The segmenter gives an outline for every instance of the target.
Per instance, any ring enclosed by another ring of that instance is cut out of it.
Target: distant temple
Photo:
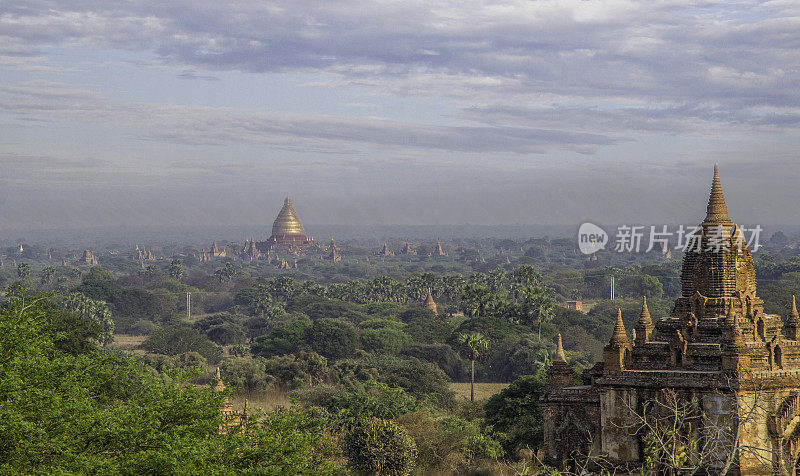
[[[376,254],[379,256],[394,256],[394,252],[389,248],[387,243],[385,241],[383,248]]]
[[[428,293],[424,301],[423,306],[427,309],[431,310],[434,314],[438,314],[437,307],[437,306],[434,300],[430,289],[428,289]]]
[[[437,238],[436,243],[436,247],[433,253],[434,256],[447,256],[447,253],[443,250],[442,246],[442,242]]]
[[[333,237],[331,239],[327,255],[327,260],[335,263],[341,261],[341,255],[336,247]]]
[[[84,250],[84,251],[81,257],[77,262],[80,264],[88,264],[92,266],[97,266],[98,262],[91,250]]]
[[[404,248],[401,250],[401,254],[408,255],[415,255],[418,253],[411,246],[409,242],[405,242]]]
[[[287,196],[281,209],[273,224],[272,230],[272,234],[268,240],[264,242],[257,242],[256,246],[259,252],[263,253],[278,252],[300,252],[312,247],[316,246],[312,239],[308,238],[305,233],[304,227],[292,205],[290,198]]]
[[[660,454],[658,437],[674,442],[685,452],[686,465],[702,467],[698,474],[796,474],[800,452],[800,319],[794,302],[785,324],[779,315],[765,314],[762,300],[757,295],[754,262],[743,236],[743,230],[729,219],[716,166],[706,216],[697,232],[689,237],[689,246],[683,258],[680,293],[669,316],[653,321],[645,300],[632,336],[628,337],[620,311],[610,340],[603,350],[603,360],[582,374],[583,385],[576,386],[559,341],[556,359],[548,372],[549,382],[542,400],[545,461],[562,469],[576,469],[576,461],[594,461],[597,465],[631,469]],[[663,465],[658,457],[652,470],[660,474],[685,474]],[[663,402],[678,402],[672,406]]]

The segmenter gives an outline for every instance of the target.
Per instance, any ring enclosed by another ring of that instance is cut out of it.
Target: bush
[[[309,318],[303,318],[275,325],[270,333],[257,337],[250,350],[253,354],[265,357],[269,357],[297,352],[308,347],[306,343],[306,336],[312,324]]]
[[[406,342],[410,339],[409,335],[401,330],[390,328],[375,329],[374,328],[364,330],[361,336],[361,340],[363,348],[368,351],[372,351],[390,353],[398,353]]]
[[[327,360],[322,356],[313,352],[304,352],[302,351],[297,354],[291,354],[272,358],[264,360],[264,369],[265,373],[275,378],[277,382],[284,385],[291,384],[294,386],[299,386],[305,384],[317,384],[322,383],[325,379],[328,371]]]
[[[187,352],[193,351],[198,353],[207,359],[210,363],[215,364],[220,361],[222,354],[222,349],[218,346],[210,341],[205,335],[198,330],[187,326],[176,326],[174,327],[165,327],[157,330],[150,334],[141,345],[142,348],[150,352],[168,355],[175,355]]]
[[[463,360],[453,348],[446,344],[429,344],[413,342],[405,346],[401,353],[403,356],[413,357],[436,364],[451,379],[455,381],[462,381],[468,377],[468,365],[467,361]]]
[[[243,344],[247,341],[245,330],[243,326],[237,323],[231,322],[227,322],[211,327],[206,333],[207,337],[213,342],[222,345]]]
[[[410,474],[414,466],[417,454],[416,445],[404,429],[392,421],[375,418],[368,418],[356,425],[345,435],[343,443],[343,450],[348,459],[349,466],[358,471],[374,474],[389,475],[405,475]]]
[[[351,356],[359,344],[359,340],[357,332],[354,326],[348,322],[336,319],[321,318],[316,320],[309,330],[307,340],[313,350],[324,356],[334,360]]]
[[[388,356],[374,356],[366,361],[377,369],[380,381],[384,382],[391,386],[401,387],[417,398],[423,399],[440,408],[452,408],[455,403],[455,393],[449,389],[449,380],[442,370],[435,365],[415,358],[404,359]]]
[[[151,321],[145,320],[138,320],[128,329],[128,333],[135,335],[148,335],[155,331],[159,327]]]
[[[325,385],[297,390],[291,395],[304,405],[324,408],[334,415],[336,423],[341,427],[347,427],[364,418],[370,417],[388,419],[394,419],[419,407],[418,402],[403,389],[370,380],[364,383],[346,387],[337,387]]]
[[[520,448],[528,447],[532,449],[538,448],[542,443],[542,410],[539,399],[543,395],[547,381],[544,371],[534,375],[528,375],[520,377],[498,394],[491,397],[485,405],[486,423],[504,435],[501,439],[503,446],[510,452]]]
[[[265,390],[276,380],[266,372],[264,363],[262,359],[257,359],[237,357],[223,361],[220,367],[222,379],[227,385],[237,389],[248,391]]]

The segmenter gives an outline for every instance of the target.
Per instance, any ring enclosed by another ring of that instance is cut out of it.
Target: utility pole
[[[613,275],[611,276],[610,287],[610,299],[613,300],[614,300],[614,294],[615,288],[614,290],[615,284],[615,279]]]
[[[187,319],[191,319],[191,293],[187,291],[186,296],[186,301],[187,315]]]

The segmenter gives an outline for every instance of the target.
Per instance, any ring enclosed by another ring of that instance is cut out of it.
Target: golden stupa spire
[[[560,333],[557,335],[556,348],[555,357],[555,361],[560,362],[566,362],[565,354],[564,353],[561,334]]]
[[[297,235],[305,235],[304,228],[292,205],[290,198],[287,196],[281,209],[273,224],[272,233],[273,237]]]
[[[719,168],[717,164],[714,165],[714,173],[710,195],[707,207],[707,215],[704,221],[707,224],[732,224],[732,222],[728,216],[727,208],[725,202],[719,176]]]
[[[628,344],[630,343],[628,339],[622,318],[621,309],[618,309],[618,314],[617,319],[612,336],[610,342],[612,344]]]

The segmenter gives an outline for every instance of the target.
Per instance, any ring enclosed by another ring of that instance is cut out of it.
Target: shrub
[[[419,407],[416,399],[408,394],[404,389],[390,386],[374,381],[368,381],[363,384],[345,387],[338,387],[323,385],[316,387],[297,390],[291,395],[306,406],[316,406],[324,408],[334,415],[336,423],[341,427],[351,426],[358,421],[368,417],[387,419],[394,419]]]
[[[401,354],[409,357],[413,357],[436,364],[451,379],[455,381],[461,381],[468,378],[468,365],[453,348],[446,344],[429,344],[413,342],[405,346],[402,350]]]
[[[242,344],[247,341],[245,330],[243,326],[237,323],[231,322],[227,322],[211,327],[206,333],[207,337],[212,341],[218,344],[223,345]]]
[[[375,418],[368,418],[356,425],[345,435],[343,443],[343,450],[348,459],[349,466],[358,471],[375,474],[388,475],[407,475],[412,471],[417,454],[416,445],[404,429],[392,421]]]
[[[150,334],[141,345],[142,348],[150,352],[168,355],[175,355],[191,351],[195,351],[207,359],[210,363],[215,364],[220,361],[222,354],[222,349],[218,346],[210,341],[205,335],[196,329],[186,326],[177,326],[173,327],[165,327],[157,330]]]
[[[220,367],[222,377],[224,382],[231,387],[248,391],[263,390],[267,388],[276,380],[266,372],[264,363],[262,359],[257,359],[238,357],[223,361]]]
[[[536,450],[542,443],[542,410],[539,399],[543,395],[546,384],[546,376],[542,371],[536,375],[528,375],[520,377],[498,394],[491,397],[485,405],[486,423],[492,426],[495,430],[504,434],[501,441],[508,452],[526,446]]]
[[[151,321],[145,320],[138,320],[128,329],[128,333],[135,335],[148,335],[157,329],[159,327]]]
[[[328,370],[327,359],[314,352],[304,352],[302,351],[297,354],[291,354],[272,358],[264,360],[264,369],[265,373],[273,377],[281,384],[289,384],[294,382],[295,387],[298,383],[317,384],[322,383],[325,379]]]
[[[378,329],[373,328],[362,331],[361,340],[363,348],[368,351],[384,352],[389,353],[397,353],[401,350],[403,346],[410,338],[406,333],[401,330],[390,328],[384,328]]]
[[[294,353],[307,347],[306,340],[306,336],[312,324],[309,318],[302,318],[276,325],[269,334],[264,335],[257,337],[251,348],[251,352],[255,355],[259,355],[265,357]]]
[[[358,335],[354,326],[348,322],[336,319],[323,318],[315,320],[308,333],[308,342],[313,350],[326,357],[333,359],[337,359],[351,356],[355,350],[359,343]]]
[[[442,408],[451,408],[455,402],[455,394],[449,387],[449,380],[442,370],[435,365],[415,358],[404,359],[388,356],[374,356],[368,359],[368,363],[377,369],[380,381],[384,382],[391,386],[402,387],[412,395],[418,398],[426,400],[432,404]]]

